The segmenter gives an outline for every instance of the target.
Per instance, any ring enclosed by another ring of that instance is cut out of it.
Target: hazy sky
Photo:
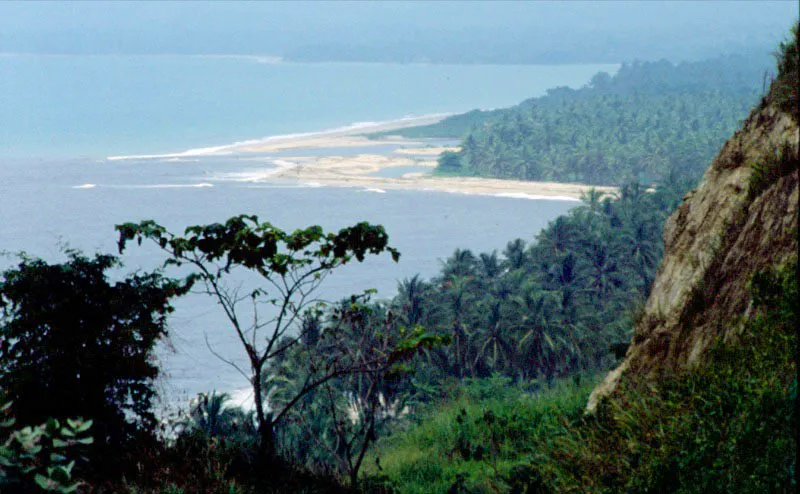
[[[608,1],[594,2],[398,2],[172,2],[0,2],[0,52],[97,53],[235,53],[293,55],[311,52],[329,53],[332,45],[344,51],[351,49],[367,54],[388,49],[402,52],[402,47],[442,57],[463,56],[458,50],[479,51],[489,46],[486,56],[506,50],[520,50],[527,44],[561,46],[562,51],[576,52],[607,42],[622,54],[638,52],[628,45],[640,39],[643,49],[680,53],[692,50],[693,42],[699,51],[742,45],[771,43],[784,36],[797,14],[797,1],[702,2]]]

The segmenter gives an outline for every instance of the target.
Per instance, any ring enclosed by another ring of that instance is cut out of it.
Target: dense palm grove
[[[419,353],[403,371],[379,376],[362,374],[333,381],[329,391],[311,393],[280,435],[285,453],[312,468],[341,475],[352,474],[346,457],[359,454],[347,448],[365,448],[380,435],[391,431],[397,415],[452,391],[462,379],[504,376],[512,382],[550,386],[559,378],[607,369],[627,347],[637,309],[646,297],[662,254],[661,230],[664,220],[677,204],[688,184],[676,181],[649,192],[637,184],[623,186],[616,197],[603,197],[593,190],[584,196],[584,204],[552,222],[532,243],[519,238],[510,242],[502,252],[474,253],[467,249],[458,249],[443,264],[439,275],[428,281],[417,276],[399,282],[397,295],[392,300],[358,304],[358,317],[348,320],[344,338],[352,342],[352,353],[377,348],[378,337],[372,336],[372,345],[363,345],[365,328],[380,328],[376,334],[391,338],[408,328],[421,327],[449,344],[438,344]],[[303,382],[302,363],[317,352],[331,352],[312,338],[275,369],[277,388],[299,386]],[[348,423],[348,411],[356,411],[360,421]],[[319,317],[308,323],[324,327],[327,318]],[[345,299],[343,308],[353,303]]]
[[[418,366],[431,373],[427,378],[433,382],[443,377],[485,377],[499,372],[515,379],[551,379],[578,371],[601,368],[608,364],[611,346],[628,340],[632,307],[645,298],[662,253],[661,226],[681,195],[680,185],[663,186],[651,194],[636,184],[622,187],[618,198],[602,198],[592,191],[585,198],[586,203],[554,221],[529,244],[523,239],[511,240],[500,255],[496,252],[474,254],[469,250],[458,250],[443,263],[440,275],[427,282],[414,277],[400,283],[398,296],[391,302],[390,309],[407,325],[419,324],[451,338],[452,344],[429,352]]]
[[[513,108],[457,116],[432,126],[409,130],[405,135],[411,137],[462,136],[461,149],[458,153],[445,153],[440,157],[438,171],[445,174],[470,175],[514,179],[618,185],[633,181],[650,184],[662,181],[671,174],[700,174],[764,89],[758,84],[765,80],[768,61],[758,58],[730,57],[707,61],[673,65],[666,61],[626,64],[613,76],[600,72],[583,89],[556,88],[543,97],[528,100]]]

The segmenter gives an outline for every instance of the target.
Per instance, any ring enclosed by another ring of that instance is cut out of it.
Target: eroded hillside
[[[592,393],[586,410],[593,411],[602,398],[615,392],[624,376],[654,377],[673,372],[702,361],[712,343],[733,334],[743,326],[738,322],[751,311],[752,299],[746,285],[754,273],[785,262],[798,253],[798,123],[778,100],[778,86],[776,82],[769,93],[715,158],[698,187],[686,195],[682,204],[666,223],[664,230],[665,254],[631,344],[623,361]]]

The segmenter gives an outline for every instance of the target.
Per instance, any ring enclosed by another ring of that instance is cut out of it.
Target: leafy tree
[[[308,337],[315,325],[303,324],[307,310],[320,310],[320,304],[313,293],[333,270],[353,260],[363,261],[368,254],[390,253],[396,262],[400,254],[388,244],[388,236],[382,227],[363,223],[332,233],[324,233],[321,227],[313,226],[287,233],[266,222],[260,222],[256,216],[240,215],[221,223],[188,227],[183,236],[171,233],[153,221],[118,225],[120,252],[132,240],[150,240],[169,255],[164,266],[184,266],[192,271],[185,279],[187,284],[200,286],[202,292],[214,298],[229,320],[232,330],[246,353],[250,368],[247,372],[231,360],[221,356],[249,380],[253,389],[261,454],[272,457],[276,454],[275,427],[310,393],[331,380],[350,374],[369,371],[374,368],[393,364],[414,348],[413,342],[406,341],[368,361],[343,359],[332,353],[299,363],[301,381],[291,394],[279,400],[268,399],[276,388],[269,370]],[[238,283],[229,283],[230,279],[237,270],[257,275],[257,284],[246,290]],[[328,338],[336,339],[335,327],[327,330]],[[422,335],[414,335],[418,344]]]
[[[90,258],[68,250],[68,261],[61,264],[49,264],[42,260],[24,257],[17,266],[4,272],[0,278],[0,386],[9,401],[13,401],[16,416],[21,425],[35,426],[52,418],[91,417],[96,421],[92,431],[95,438],[92,466],[100,470],[111,468],[110,464],[137,441],[153,435],[155,419],[152,409],[154,385],[158,372],[153,353],[155,344],[167,334],[167,316],[172,310],[170,299],[185,292],[183,286],[156,273],[134,274],[116,282],[109,281],[105,272],[120,265],[114,256],[100,255]]]
[[[357,486],[359,473],[369,448],[388,427],[390,422],[403,414],[409,396],[408,375],[412,370],[408,363],[417,353],[446,342],[444,338],[427,335],[421,327],[406,328],[380,303],[373,303],[365,296],[344,300],[329,313],[323,338],[311,345],[296,345],[274,372],[276,385],[273,401],[277,406],[296,395],[306,378],[304,368],[298,362],[319,360],[332,357],[364,371],[342,375],[328,381],[306,396],[290,413],[287,423],[279,430],[284,455],[289,454],[294,460],[316,469],[348,479],[351,486]],[[394,354],[399,346],[408,350],[402,359],[395,359],[388,365],[374,365],[383,361],[385,355]]]

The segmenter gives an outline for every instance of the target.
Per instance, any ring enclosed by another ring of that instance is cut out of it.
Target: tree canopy
[[[136,441],[154,434],[156,421],[152,407],[155,394],[154,383],[160,372],[153,353],[156,342],[167,336],[167,316],[172,310],[171,299],[183,292],[183,286],[156,273],[132,274],[116,282],[108,281],[107,271],[120,265],[115,256],[99,255],[88,257],[69,250],[67,262],[53,265],[39,259],[23,257],[17,266],[0,274],[0,387],[6,399],[12,402],[15,415],[20,425],[38,425],[52,418],[84,417],[96,420],[92,432],[95,439],[94,467],[101,468],[117,454]]]

